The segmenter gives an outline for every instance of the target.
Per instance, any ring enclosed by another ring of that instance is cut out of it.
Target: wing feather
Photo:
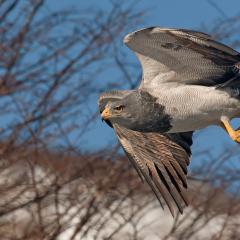
[[[150,186],[160,202],[162,196],[172,214],[174,217],[174,208],[171,202],[174,202],[181,213],[183,212],[183,206],[187,204],[187,197],[186,193],[187,183],[186,176],[187,170],[187,166],[189,163],[189,155],[184,148],[174,141],[169,136],[169,134],[164,135],[157,133],[146,133],[133,131],[114,124],[113,127],[123,148],[134,167],[143,180],[143,177]],[[178,142],[186,140],[178,135]],[[174,139],[177,139],[177,134],[175,134]]]
[[[141,63],[143,71],[143,76],[140,88],[148,87],[149,88],[154,88],[163,83],[170,82],[176,82],[184,84],[194,84],[210,86],[222,84],[231,79],[236,75],[235,66],[240,60],[240,56],[238,52],[225,45],[215,41],[208,35],[203,33],[189,30],[177,29],[169,29],[156,27],[143,29],[129,34],[123,39],[126,45],[135,52]]]

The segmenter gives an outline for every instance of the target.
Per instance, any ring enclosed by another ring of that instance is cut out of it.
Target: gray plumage
[[[171,29],[154,27],[140,30],[129,34],[124,38],[125,44],[135,52],[142,66],[143,76],[140,85],[137,90],[115,91],[102,94],[99,99],[99,108],[106,122],[113,127],[127,155],[141,178],[146,180],[159,200],[161,194],[174,216],[174,212],[171,200],[172,198],[181,213],[183,210],[183,205],[188,203],[185,191],[187,187],[186,175],[192,141],[192,132],[212,124],[220,124],[222,119],[231,119],[240,115],[239,93],[240,89],[239,73],[240,67],[240,56],[238,52],[224,45],[213,40],[210,36],[203,33],[179,29]]]

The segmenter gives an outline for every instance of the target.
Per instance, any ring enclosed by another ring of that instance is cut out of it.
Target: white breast
[[[214,87],[195,86],[170,84],[162,85],[161,89],[155,89],[152,94],[158,98],[158,103],[164,105],[166,113],[172,117],[172,128],[169,132],[177,132],[190,131],[203,128],[213,124],[219,124],[221,116],[226,116],[230,119],[240,115],[240,104],[239,100],[230,97],[229,93],[219,90]]]

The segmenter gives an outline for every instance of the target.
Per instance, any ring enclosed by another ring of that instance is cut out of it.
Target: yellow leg
[[[221,120],[222,124],[222,126],[227,133],[228,133],[232,140],[238,143],[240,143],[240,130],[234,130],[230,124],[229,121],[224,119],[225,120]]]

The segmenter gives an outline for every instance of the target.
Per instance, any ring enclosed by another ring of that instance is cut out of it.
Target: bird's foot
[[[230,124],[229,121],[225,120],[222,120],[222,125],[225,131],[228,133],[232,140],[236,142],[236,143],[240,143],[240,128],[239,128],[236,130],[233,129]]]
[[[238,143],[240,143],[240,130],[235,130],[237,131],[234,131],[232,135],[229,136],[233,139],[232,140]]]

